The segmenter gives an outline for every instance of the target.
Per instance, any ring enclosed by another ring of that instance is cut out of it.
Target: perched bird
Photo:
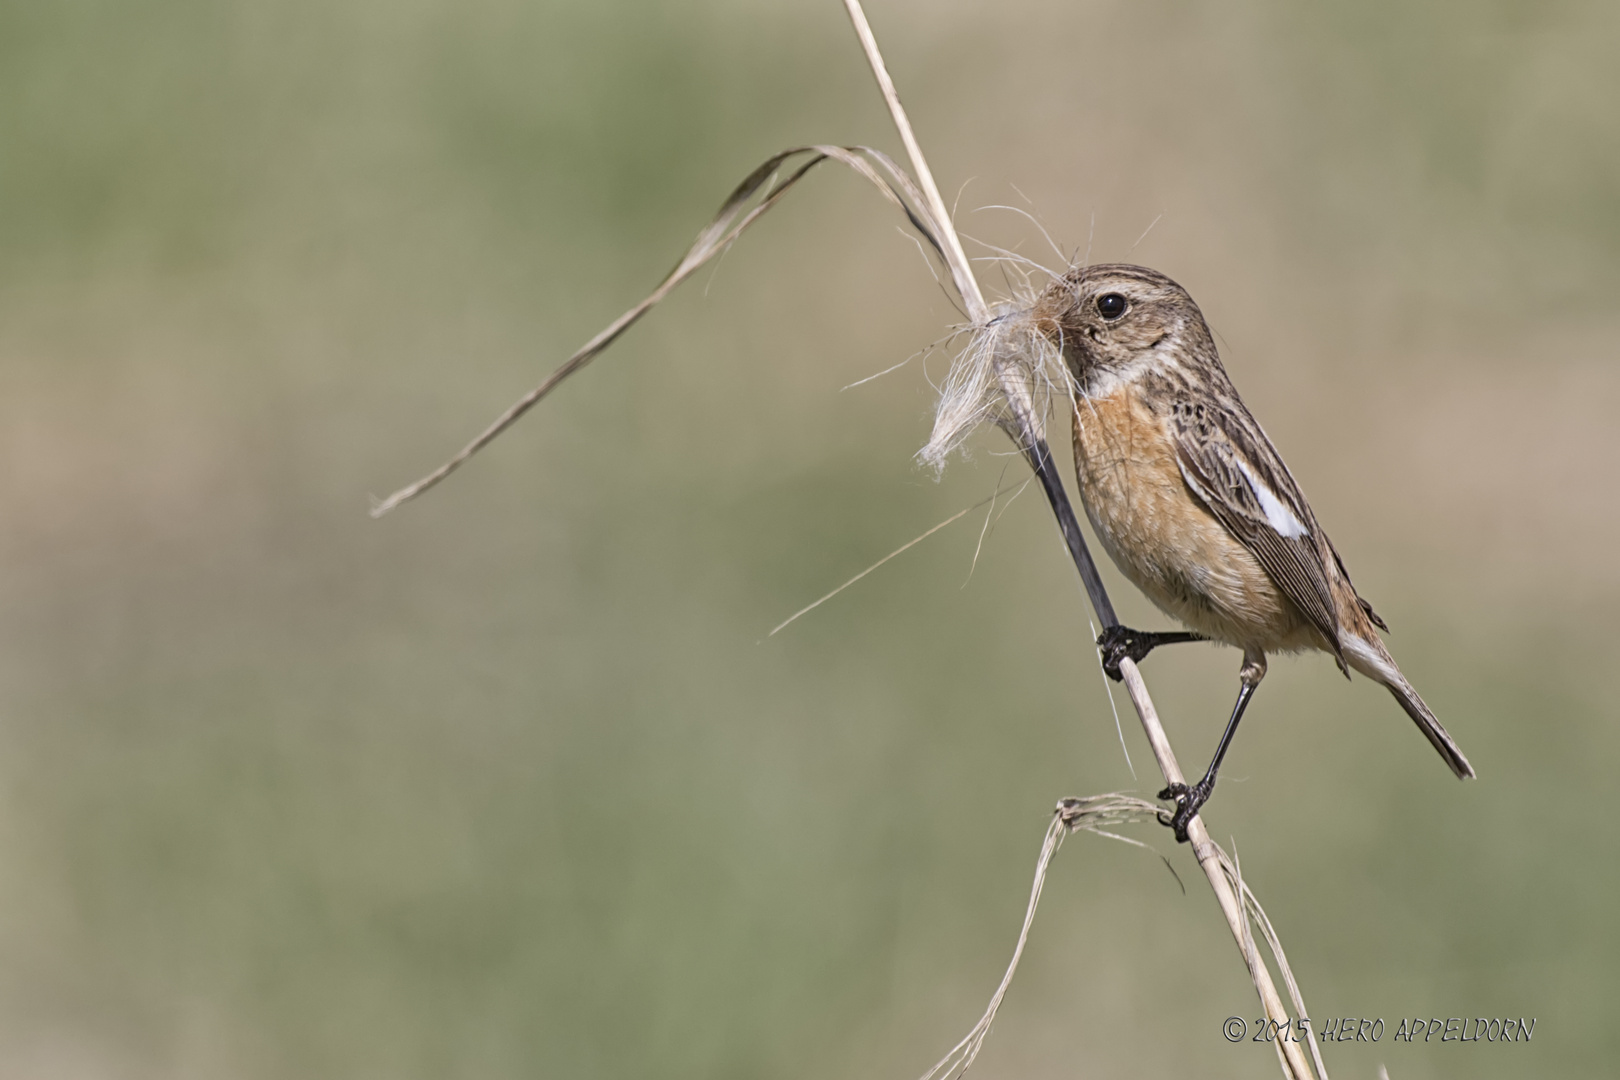
[[[1194,632],[1155,634],[1114,627],[1099,639],[1109,673],[1119,678],[1118,662],[1126,654],[1139,661],[1155,645],[1206,638],[1242,649],[1239,696],[1208,770],[1198,784],[1167,787],[1159,796],[1177,803],[1168,823],[1185,842],[1187,825],[1214,789],[1216,775],[1246,706],[1266,672],[1268,653],[1317,649],[1332,655],[1347,678],[1352,668],[1386,687],[1460,779],[1475,775],[1463,753],[1397,666],[1376,630],[1388,628],[1356,590],[1340,557],[1279,454],[1242,401],[1219,360],[1213,337],[1197,305],[1183,288],[1160,272],[1114,263],[1075,269],[1046,288],[1034,313],[1038,326],[1058,346],[1075,381],[1074,450],[1082,501],[1095,533],[1121,572],[1158,606]]]

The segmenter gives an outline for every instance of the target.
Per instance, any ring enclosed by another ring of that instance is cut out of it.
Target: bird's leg
[[[1229,747],[1246,707],[1267,670],[1264,654],[1258,651],[1246,651],[1240,674],[1240,691],[1232,713],[1209,766],[1202,779],[1190,787],[1183,783],[1173,783],[1159,793],[1159,799],[1174,799],[1177,807],[1171,816],[1160,815],[1161,822],[1172,828],[1178,842],[1188,842],[1187,826],[1212,794],[1218,770]]]
[[[1116,624],[1108,627],[1098,636],[1097,642],[1101,655],[1104,672],[1116,682],[1121,681],[1123,677],[1119,667],[1120,661],[1128,657],[1139,664],[1151,650],[1160,645],[1207,640],[1203,635],[1187,631],[1164,632],[1139,631]]]

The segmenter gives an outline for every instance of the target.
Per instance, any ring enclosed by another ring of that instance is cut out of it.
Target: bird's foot
[[[1123,681],[1119,663],[1127,657],[1139,664],[1156,646],[1176,643],[1207,640],[1203,635],[1186,631],[1168,632],[1154,632],[1138,631],[1118,624],[1104,629],[1097,639],[1104,671],[1114,682]]]
[[[1177,842],[1188,842],[1187,827],[1211,796],[1214,785],[1213,780],[1207,776],[1196,784],[1189,786],[1183,783],[1173,783],[1159,792],[1158,799],[1173,799],[1177,806],[1171,814],[1160,812],[1159,821],[1173,830]]]

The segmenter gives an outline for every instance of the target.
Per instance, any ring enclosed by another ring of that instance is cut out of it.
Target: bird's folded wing
[[[1254,555],[1270,578],[1323,635],[1343,665],[1333,598],[1314,529],[1314,517],[1279,455],[1252,420],[1207,404],[1181,406],[1172,413],[1171,423],[1180,471],[1189,489],[1221,524]]]

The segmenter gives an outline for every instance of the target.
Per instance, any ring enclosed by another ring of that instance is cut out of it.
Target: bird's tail
[[[1412,719],[1459,779],[1473,778],[1475,773],[1461,749],[1398,668],[1380,640],[1367,641],[1351,634],[1344,634],[1341,639],[1346,658],[1352,667],[1385,686]]]
[[[1385,683],[1391,693],[1417,725],[1459,779],[1473,778],[1475,773],[1459,746],[1408,682],[1403,677],[1398,684]]]

